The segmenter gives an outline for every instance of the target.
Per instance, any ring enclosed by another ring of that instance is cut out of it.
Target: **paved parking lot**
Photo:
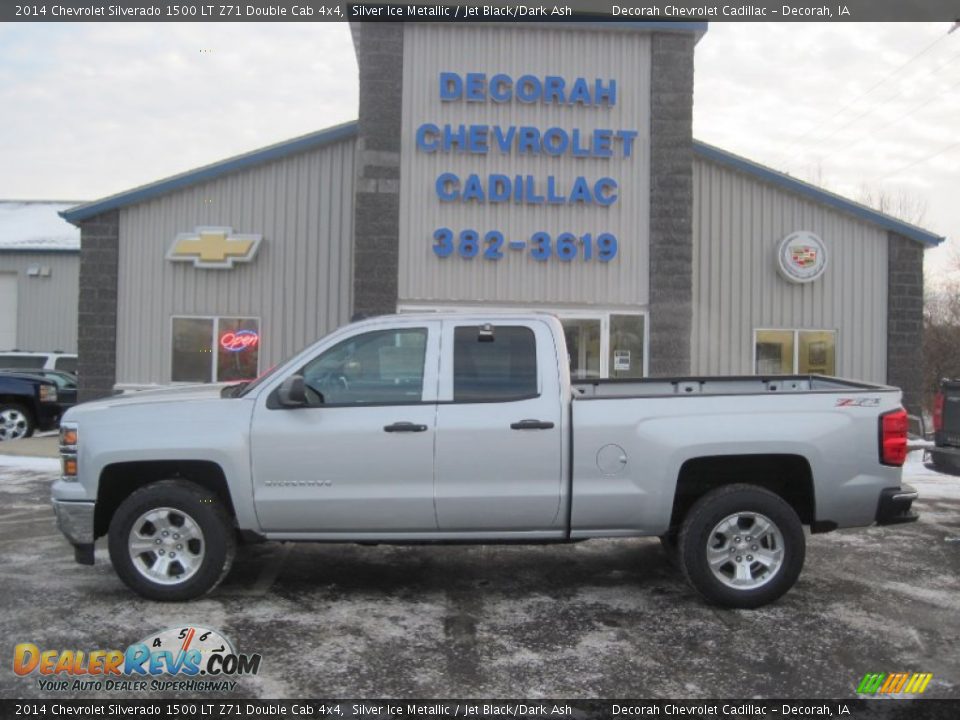
[[[935,675],[925,696],[960,698],[960,479],[931,474],[915,463],[909,472],[924,496],[919,505],[923,520],[912,525],[839,532],[809,538],[807,565],[796,587],[775,605],[755,611],[723,611],[705,606],[666,563],[656,540],[596,541],[567,546],[511,547],[377,547],[267,544],[244,550],[224,584],[210,598],[187,604],[155,604],[132,595],[113,574],[101,540],[95,568],[74,565],[71,550],[56,530],[47,497],[56,461],[0,456],[0,692],[4,698],[45,696],[33,678],[16,677],[10,668],[14,644],[31,641],[44,649],[118,649],[166,627],[194,624],[221,629],[240,651],[263,654],[261,674],[240,680],[236,697],[799,697],[850,697],[865,672],[923,671]],[[56,697],[90,697],[79,692]]]

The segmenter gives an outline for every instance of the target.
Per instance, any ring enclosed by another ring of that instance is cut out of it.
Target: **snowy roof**
[[[80,230],[60,217],[59,212],[76,205],[77,201],[30,201],[0,200],[0,251],[54,251],[63,252],[78,251],[80,247]]]

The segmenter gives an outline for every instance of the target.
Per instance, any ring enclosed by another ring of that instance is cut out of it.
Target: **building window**
[[[608,365],[610,378],[644,378],[645,328],[645,317],[641,315],[627,315],[611,314],[609,322],[609,356]]]
[[[645,377],[645,335],[646,329],[645,314],[623,314],[611,313],[593,317],[559,316],[565,335],[572,380],[586,380],[604,378],[623,379]]]
[[[836,375],[836,332],[828,330],[768,330],[755,330],[755,373],[759,375],[810,374]]]
[[[586,379],[601,378],[601,354],[602,323],[601,318],[562,318],[561,322],[564,330],[571,375],[574,379]]]
[[[225,382],[254,379],[259,373],[259,320],[252,318],[218,317],[173,317],[172,326],[171,381],[176,382]]]

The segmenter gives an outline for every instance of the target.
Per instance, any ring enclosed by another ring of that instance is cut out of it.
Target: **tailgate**
[[[944,396],[943,409],[943,422],[941,434],[939,439],[941,444],[960,447],[960,383],[944,383],[942,390]]]

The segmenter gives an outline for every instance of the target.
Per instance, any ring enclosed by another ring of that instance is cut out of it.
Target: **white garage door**
[[[0,273],[0,350],[8,350],[16,347],[17,329],[17,275],[13,273]]]

